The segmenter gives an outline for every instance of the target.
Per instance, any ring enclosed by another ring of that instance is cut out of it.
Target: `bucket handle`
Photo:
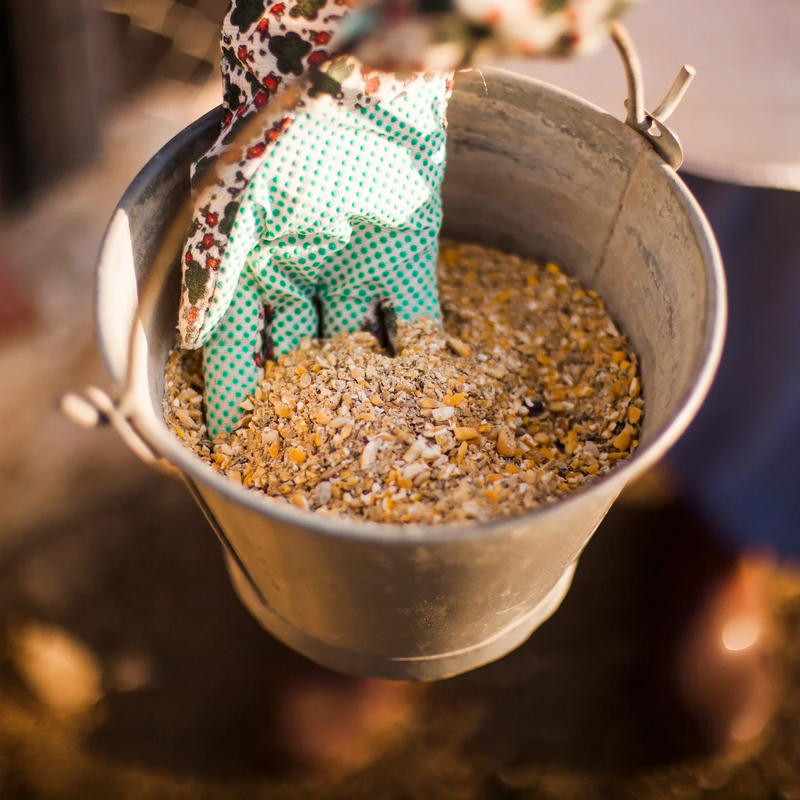
[[[679,140],[664,123],[676,109],[696,74],[696,69],[690,65],[683,66],[664,99],[652,114],[644,111],[644,88],[642,67],[632,39],[625,26],[615,21],[610,28],[610,35],[621,57],[626,75],[628,91],[628,98],[625,104],[627,111],[626,124],[642,136],[665,162],[668,166],[677,171],[683,163],[683,151]]]
[[[263,595],[194,482],[190,476],[172,465],[165,459],[158,456],[133,425],[129,417],[123,414],[108,394],[99,388],[91,386],[85,389],[85,397],[70,392],[60,399],[61,411],[74,422],[84,427],[91,428],[110,425],[123,440],[128,447],[146,464],[172,477],[181,479],[200,508],[223,548],[239,569],[260,601],[266,605]]]

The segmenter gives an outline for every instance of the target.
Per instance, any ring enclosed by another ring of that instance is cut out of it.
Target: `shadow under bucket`
[[[151,451],[181,472],[225,545],[233,583],[244,603],[270,633],[316,662],[342,672],[394,679],[433,680],[458,674],[500,657],[521,644],[559,605],[567,591],[579,555],[622,488],[661,457],[690,422],[707,392],[721,353],[725,315],[724,281],[718,250],[701,211],[680,180],[639,133],[583,101],[547,85],[496,69],[459,75],[449,110],[449,158],[444,191],[444,236],[491,245],[520,255],[554,260],[586,286],[596,290],[640,357],[647,413],[638,454],[591,487],[527,515],[480,524],[456,524],[434,527],[347,522],[306,513],[230,483],[179,443],[162,419],[163,376],[168,352],[175,342],[180,268],[177,247],[159,278],[154,263],[167,229],[187,199],[189,167],[210,145],[218,132],[219,112],[207,115],[176,137],[151,160],[127,191],[111,221],[100,256],[97,289],[98,334],[106,362],[120,393],[119,416],[131,422],[133,444]]]

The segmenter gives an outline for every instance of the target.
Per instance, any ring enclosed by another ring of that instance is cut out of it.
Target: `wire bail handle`
[[[649,113],[644,110],[644,87],[641,63],[631,37],[626,28],[620,22],[614,22],[610,29],[610,35],[621,57],[626,75],[628,90],[628,98],[625,103],[627,114],[626,124],[642,136],[672,169],[678,170],[683,162],[683,151],[679,140],[664,123],[676,109],[696,74],[696,69],[688,64],[683,66],[664,99],[654,112]]]

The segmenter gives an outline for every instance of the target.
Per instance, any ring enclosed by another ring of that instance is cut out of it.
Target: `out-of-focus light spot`
[[[79,713],[87,710],[101,699],[103,695],[100,664],[94,653],[85,645],[60,628],[42,623],[31,622],[24,625],[21,629],[10,631],[12,644],[11,654],[16,667],[28,686],[43,703],[56,711],[71,713]]]
[[[739,742],[748,742],[757,737],[764,729],[769,719],[769,713],[767,705],[753,709],[743,715],[734,722],[731,728],[732,737]]]
[[[761,634],[762,627],[760,622],[756,617],[737,617],[729,620],[723,629],[722,634],[722,641],[725,648],[730,651],[738,652],[749,648],[754,645],[759,638]]]
[[[118,657],[113,661],[110,670],[115,688],[120,691],[132,692],[144,689],[153,679],[153,668],[151,660],[145,654],[126,654]]]

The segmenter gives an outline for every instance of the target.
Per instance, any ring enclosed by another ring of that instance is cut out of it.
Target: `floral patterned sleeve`
[[[349,13],[348,0],[234,0],[224,23],[221,38],[224,117],[218,140],[192,168],[193,214],[183,254],[183,285],[179,323],[182,347],[195,348],[204,344],[226,307],[234,286],[219,277],[240,265],[229,265],[230,244],[243,200],[255,175],[270,157],[276,143],[299,116],[324,114],[334,108],[345,114],[384,104],[401,94],[415,95],[427,87],[434,75],[412,70],[385,72],[367,67],[339,44],[345,34],[343,23]],[[446,104],[450,81],[443,79],[441,105]]]
[[[632,4],[633,0],[504,0],[498,3],[491,0],[456,0],[457,10],[470,20],[489,29],[489,42],[497,55],[519,55],[535,57],[559,57],[582,54],[596,47],[607,35],[608,26]]]
[[[351,50],[364,62],[381,68],[454,69],[468,67],[476,62],[511,56],[558,58],[584,54],[596,48],[607,34],[609,25],[638,0],[361,0],[352,17],[351,27],[364,29]]]

